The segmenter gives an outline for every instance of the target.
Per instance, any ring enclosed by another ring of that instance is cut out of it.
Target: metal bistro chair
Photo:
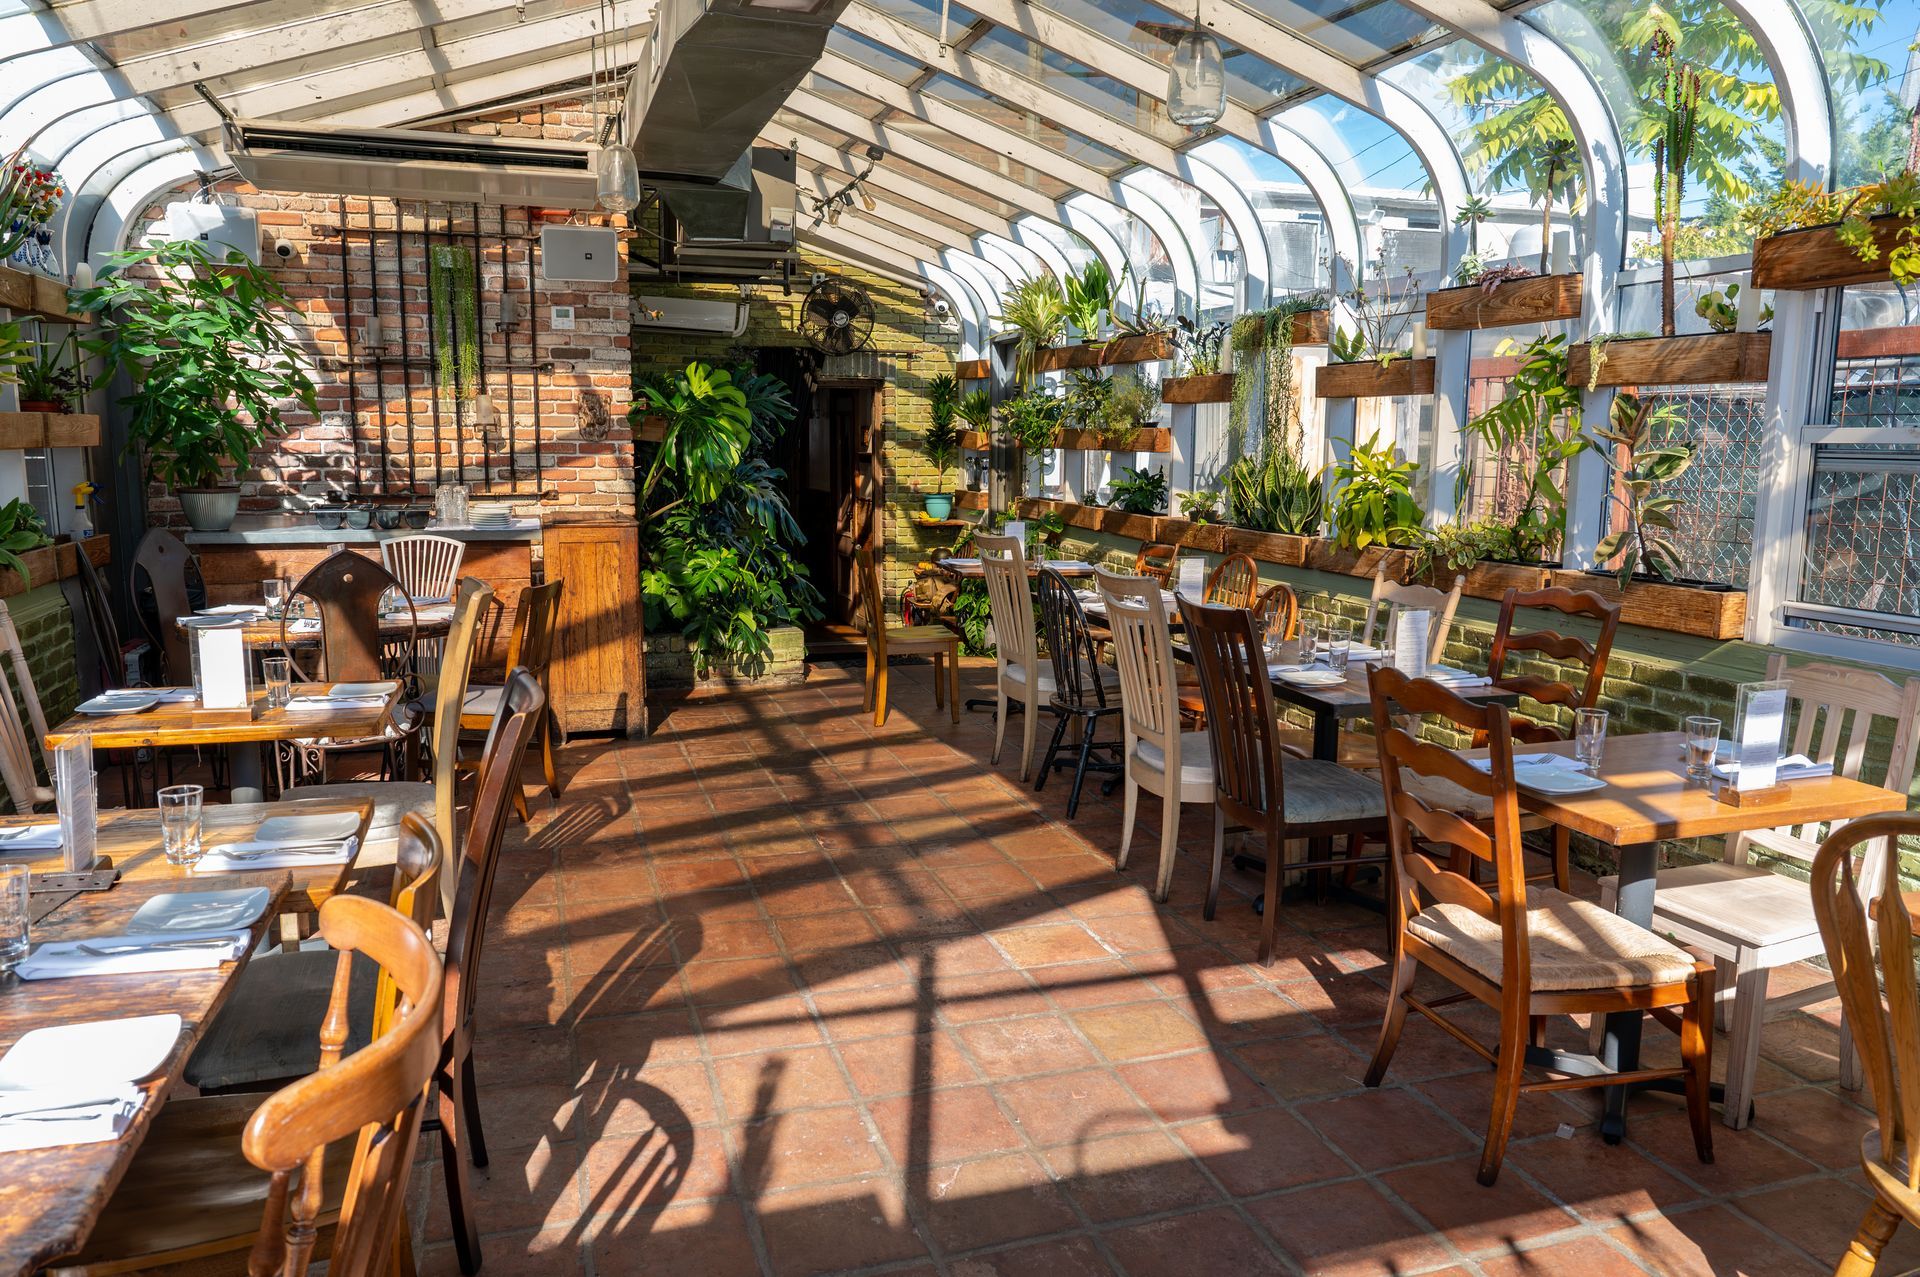
[[[129,592],[133,602],[133,612],[147,632],[154,652],[161,656],[165,675],[154,679],[155,684],[191,685],[191,655],[188,637],[176,621],[192,612],[188,574],[190,570],[199,575],[193,555],[179,539],[164,529],[149,529],[137,548],[129,569]],[[152,595],[153,613],[151,624],[139,602],[138,578],[144,574]]]
[[[1048,704],[1057,721],[1035,783],[1036,791],[1044,787],[1048,776],[1057,767],[1074,766],[1074,775],[1065,811],[1068,820],[1075,817],[1085,776],[1089,770],[1119,774],[1123,770],[1118,741],[1099,742],[1097,738],[1099,722],[1122,713],[1118,697],[1108,696],[1112,681],[1101,663],[1077,593],[1056,569],[1043,565],[1039,575],[1039,605],[1053,673],[1053,691]],[[1057,758],[1070,722],[1077,728],[1079,743],[1075,760]],[[1112,761],[1093,761],[1095,749],[1114,756]]]

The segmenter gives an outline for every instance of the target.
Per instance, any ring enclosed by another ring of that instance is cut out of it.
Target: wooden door
[[[637,526],[631,518],[551,515],[543,533],[544,579],[564,581],[556,624],[556,645],[547,680],[552,706],[567,732],[615,731],[638,736],[646,731],[643,646],[643,616],[639,583]]]
[[[832,552],[825,577],[818,582],[826,601],[827,620],[864,628],[867,611],[853,557],[860,547],[877,551],[882,547],[881,520],[883,485],[880,453],[880,386],[874,382],[823,384],[815,394],[816,420],[833,515]]]

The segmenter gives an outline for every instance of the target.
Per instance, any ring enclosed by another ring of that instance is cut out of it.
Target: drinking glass
[[[1333,671],[1343,673],[1347,670],[1351,651],[1351,621],[1345,618],[1335,618],[1326,623],[1323,635],[1326,644],[1328,665]]]
[[[1685,721],[1688,779],[1705,780],[1709,778],[1716,758],[1722,725],[1719,719],[1707,716],[1690,716]]]
[[[25,957],[28,950],[29,922],[29,894],[30,874],[27,865],[0,865],[0,975],[9,972]]]
[[[262,581],[263,596],[268,616],[276,617],[284,613],[289,586],[288,581],[284,578],[273,578]]]
[[[1303,616],[1299,624],[1299,659],[1301,664],[1311,664],[1314,660],[1320,637],[1320,622],[1316,619]]]
[[[267,695],[268,708],[283,708],[290,702],[292,674],[291,658],[284,656],[270,656],[263,660],[262,665]]]
[[[167,863],[178,866],[190,866],[202,857],[202,821],[203,787],[199,785],[178,785],[160,789],[157,796],[163,836],[163,851]]]
[[[1609,711],[1595,708],[1580,708],[1575,711],[1575,755],[1589,774],[1597,774],[1604,753]]]

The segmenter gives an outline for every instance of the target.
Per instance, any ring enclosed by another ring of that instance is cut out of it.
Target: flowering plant
[[[65,194],[64,187],[54,170],[37,166],[28,159],[23,145],[0,165],[0,259],[9,258],[40,231],[59,209]]]

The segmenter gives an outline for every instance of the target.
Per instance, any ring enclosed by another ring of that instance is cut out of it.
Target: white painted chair
[[[1158,580],[1149,577],[1120,575],[1097,569],[1096,584],[1104,599],[1120,681],[1125,775],[1123,831],[1116,867],[1126,868],[1135,826],[1139,791],[1144,789],[1162,799],[1161,848],[1155,895],[1162,902],[1168,897],[1177,851],[1179,821],[1183,805],[1200,802],[1214,808],[1213,868],[1205,915],[1213,917],[1223,854],[1224,820],[1215,798],[1213,766],[1206,731],[1183,732],[1168,619]]]
[[[466,542],[429,533],[391,538],[380,543],[382,565],[417,603],[435,599],[451,599],[457,590]],[[439,669],[446,645],[443,637],[416,638],[414,656],[415,668],[422,673]]]
[[[1402,611],[1425,610],[1434,614],[1427,657],[1431,664],[1441,661],[1452,623],[1464,590],[1465,575],[1457,576],[1450,591],[1445,592],[1433,587],[1403,584],[1389,578],[1383,565],[1374,578],[1366,623],[1361,633],[1361,643],[1379,647],[1392,635],[1395,620]]]
[[[1723,1028],[1732,1002],[1726,1065],[1724,1121],[1736,1130],[1747,1125],[1763,1023],[1770,1016],[1832,998],[1835,986],[1829,981],[1770,1000],[1766,994],[1770,969],[1819,956],[1825,952],[1806,881],[1751,862],[1754,850],[1807,871],[1826,831],[1816,824],[1729,835],[1723,860],[1662,870],[1657,876],[1653,930],[1703,948],[1715,956]],[[1768,679],[1786,679],[1790,685],[1789,751],[1834,764],[1835,773],[1905,793],[1913,784],[1920,743],[1920,677],[1901,684],[1875,672],[1816,662],[1789,670],[1784,653],[1769,663]],[[1852,1038],[1844,1022],[1839,1033],[1841,1085],[1857,1090],[1863,1080]],[[1866,855],[1858,880],[1868,900],[1879,894],[1881,856]],[[1614,908],[1617,879],[1602,878],[1602,904]],[[1885,763],[1863,776],[1870,754]]]
[[[1039,663],[1034,607],[1021,539],[1014,537],[980,534],[976,538],[988,592],[996,662],[996,734],[990,762],[997,763],[1003,746],[1010,700],[1023,706],[1023,742],[1020,774],[1023,782],[1028,778],[1041,708],[1049,702],[1056,688],[1051,671]]]
[[[6,605],[0,601],[0,656],[6,667],[0,674],[0,774],[17,813],[31,812],[37,805],[54,801],[54,790],[38,783],[33,753],[37,747],[43,754],[48,725],[20,640]],[[44,758],[49,778],[52,774],[52,759]],[[28,720],[23,723],[19,706],[25,705]]]

